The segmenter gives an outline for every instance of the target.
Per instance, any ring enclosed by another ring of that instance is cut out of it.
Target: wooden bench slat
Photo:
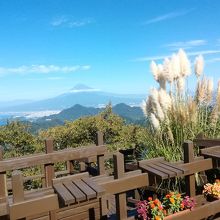
[[[175,169],[179,170],[184,174],[185,174],[189,171],[186,169],[178,166],[178,164],[168,163],[170,162],[164,161],[159,162]]]
[[[101,186],[97,185],[94,181],[89,178],[83,178],[82,181],[84,182],[97,193],[97,196],[100,196],[104,194],[105,193],[105,189]]]
[[[165,173],[158,170],[147,165],[140,165],[141,168],[145,171],[153,174],[163,179],[167,179],[168,177],[169,176]]]
[[[177,171],[176,172],[180,171],[181,173],[186,175],[186,174],[190,171],[182,167],[178,166],[178,164],[172,163],[170,163],[166,161],[162,161],[159,163],[161,163],[168,166],[169,167],[171,167],[168,169],[173,168]]]
[[[87,199],[97,198],[96,197],[96,192],[81,180],[79,179],[75,179],[77,180],[73,180],[73,182],[80,190],[86,194]]]
[[[76,202],[76,201],[72,194],[65,188],[63,184],[59,183],[60,184],[55,184],[54,187],[55,191],[58,193],[59,198],[61,198],[61,199],[64,203],[66,205],[72,204]]]
[[[151,167],[166,174],[171,178],[171,177],[175,177],[176,175],[176,173],[167,169],[160,166],[158,166],[158,163],[155,163],[151,164],[146,165],[150,167]]]
[[[157,166],[161,167],[165,169],[175,173],[177,177],[182,176],[183,172],[178,169],[175,168],[161,162],[162,163],[157,163]]]
[[[85,201],[86,199],[86,195],[75,185],[70,181],[65,181],[67,182],[63,182],[64,186],[68,189],[75,198],[77,202]]]

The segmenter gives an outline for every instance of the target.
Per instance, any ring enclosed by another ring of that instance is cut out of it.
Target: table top
[[[214,158],[215,159],[220,160],[220,146],[214,146],[212,147],[201,149],[201,155],[202,155],[206,157]]]
[[[168,179],[174,177],[181,177],[186,175],[190,172],[188,170],[181,167],[176,164],[165,161],[166,160],[162,157],[158,157],[160,158],[148,159],[150,160],[144,160],[139,162],[139,167],[144,171],[154,175],[162,179]]]

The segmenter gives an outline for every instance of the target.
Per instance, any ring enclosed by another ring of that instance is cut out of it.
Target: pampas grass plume
[[[207,82],[207,101],[210,102],[212,101],[213,87],[214,89],[213,80],[211,79],[210,78]]]
[[[197,77],[201,76],[202,72],[203,74],[204,66],[204,59],[202,55],[200,55],[196,57],[195,62],[195,73]]]
[[[185,88],[185,78],[184,77],[180,77],[177,81],[177,86],[179,93],[180,93],[184,92]]]
[[[165,79],[170,83],[172,83],[174,79],[174,77],[171,67],[171,61],[167,58],[165,58],[163,65],[163,74]]]
[[[153,61],[152,61],[150,66],[151,70],[151,71],[153,74],[155,80],[158,81],[158,69],[157,64]]]
[[[181,48],[178,52],[179,61],[180,65],[180,74],[184,77],[189,76],[191,73],[191,67],[190,62],[184,50],[182,49]]]
[[[175,54],[173,54],[171,60],[171,69],[173,76],[175,79],[179,78],[180,74],[180,64],[179,57]]]
[[[158,130],[160,128],[160,124],[158,119],[156,117],[154,113],[150,113],[150,119],[153,126],[155,130]]]
[[[166,113],[170,108],[172,104],[172,100],[170,96],[164,89],[160,89],[159,92],[159,102],[164,112]]]
[[[141,108],[146,118],[148,116],[147,107],[147,102],[144,100],[143,99],[141,106]]]

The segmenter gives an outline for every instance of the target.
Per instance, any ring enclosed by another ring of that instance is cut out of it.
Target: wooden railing
[[[3,159],[3,151],[0,149],[0,219],[8,219],[48,220],[95,219],[106,219],[109,212],[109,196],[115,195],[115,203],[117,219],[128,219],[127,214],[127,192],[131,190],[135,190],[141,187],[148,187],[148,189],[152,189],[158,185],[162,179],[172,178],[178,175],[185,178],[186,186],[185,190],[186,194],[200,199],[196,194],[195,173],[205,171],[213,168],[213,162],[211,158],[204,159],[204,156],[194,157],[194,147],[193,142],[187,141],[183,144],[184,152],[184,160],[174,163],[170,163],[161,158],[140,161],[137,163],[124,164],[124,155],[133,154],[133,150],[118,152],[109,155],[103,141],[103,135],[99,131],[97,145],[93,145],[85,147],[67,149],[58,151],[53,151],[53,140],[45,140],[46,153],[37,154],[8,159]],[[187,220],[193,216],[193,219],[201,219],[200,217],[207,217],[220,211],[219,202],[213,203],[214,208],[210,211],[210,204],[205,204],[201,203],[195,210],[195,211],[185,215]],[[98,175],[93,177],[88,173],[80,174],[76,174],[73,165],[74,161],[78,161],[81,167],[80,171],[86,172],[86,166],[93,162],[97,163],[98,171]],[[101,194],[94,194],[91,200],[85,192],[86,201],[75,202],[75,198],[71,199],[75,193],[74,189],[91,192],[94,193],[95,189],[100,189]],[[36,179],[38,178],[42,179],[43,185],[42,189],[31,190],[25,191],[23,183],[28,180]],[[42,173],[31,177],[23,177],[21,169],[37,166],[42,167]],[[109,176],[105,169],[105,162],[111,155],[113,158],[113,175]],[[202,142],[197,141],[202,147],[209,147],[219,145],[220,140],[207,140]],[[65,162],[67,170],[55,172],[54,167],[57,162]],[[12,170],[12,177],[8,180],[5,173]],[[73,184],[78,184],[83,181],[83,188],[77,187]],[[68,188],[72,190],[68,197],[65,193]],[[137,201],[137,197],[133,199],[129,198],[129,201]],[[61,204],[61,195],[63,200],[65,204]],[[182,216],[178,219],[185,219]],[[12,194],[7,193],[12,190]],[[199,213],[197,218],[195,213]],[[62,178],[57,176],[63,175]]]

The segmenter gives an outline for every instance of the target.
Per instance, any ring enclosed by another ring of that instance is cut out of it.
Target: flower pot
[[[187,215],[187,213],[191,211],[188,209],[186,210],[180,211],[165,217],[164,220],[174,220],[172,219],[177,220],[181,217],[182,219],[186,213]]]

